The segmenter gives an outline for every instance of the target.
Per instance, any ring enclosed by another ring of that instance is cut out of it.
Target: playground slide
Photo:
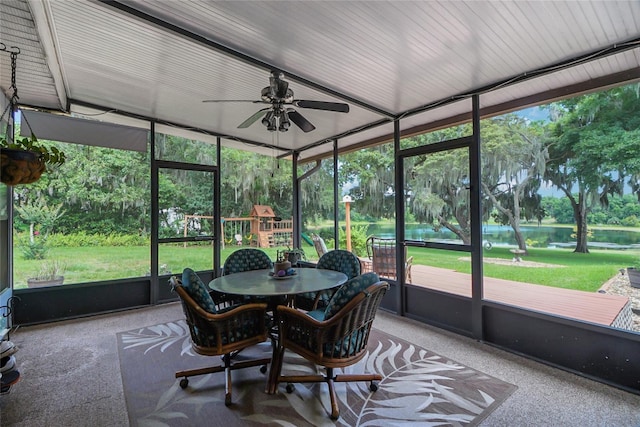
[[[301,233],[301,236],[308,244],[313,246],[314,245],[313,241],[307,234],[303,233]]]

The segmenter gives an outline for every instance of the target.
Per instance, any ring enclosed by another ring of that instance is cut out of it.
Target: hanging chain
[[[11,88],[13,91],[13,95],[11,99],[11,104],[16,106],[19,98],[18,93],[16,82],[16,71],[17,55],[21,52],[17,47],[13,47],[13,49],[17,49],[17,51],[13,50],[10,54],[11,60]]]
[[[18,102],[19,97],[16,81],[17,56],[20,52],[20,48],[14,46],[10,48],[13,50],[8,50],[5,44],[0,42],[0,51],[6,51],[10,53],[11,65],[11,84],[10,88],[13,92],[9,103],[3,112],[0,116],[0,121],[11,107],[11,111],[13,111]]]

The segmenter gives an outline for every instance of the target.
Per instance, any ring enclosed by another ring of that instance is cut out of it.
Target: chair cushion
[[[340,342],[337,342],[333,345],[329,344],[325,344],[323,348],[323,356],[331,358],[342,358],[354,356],[363,345],[363,341],[366,335],[367,330],[361,330],[355,331]]]
[[[215,314],[217,313],[216,306],[211,296],[207,287],[193,270],[189,268],[185,268],[183,271],[182,280],[182,285],[187,292],[201,308],[210,313]]]
[[[333,250],[322,255],[315,268],[332,270],[341,272],[347,275],[348,280],[360,275],[360,260],[352,253],[345,250]],[[318,293],[312,292],[300,294],[296,298],[296,304],[299,308],[306,309],[310,309],[314,302]],[[336,289],[336,287],[328,290],[319,291],[320,296],[318,300],[317,308],[326,308]]]
[[[321,321],[325,320],[325,309],[318,309],[316,310],[308,311],[307,314],[316,320]]]
[[[323,269],[327,269],[341,272],[347,275],[348,280],[360,275],[360,262],[356,255],[346,250],[333,250],[324,254],[319,260],[315,268]]]
[[[344,284],[334,293],[325,310],[324,320],[328,320],[341,310],[346,304],[358,294],[373,284],[377,283],[379,281],[379,277],[376,273],[370,272],[356,277],[348,281]]]
[[[252,248],[246,248],[235,251],[229,255],[223,266],[223,275],[225,275],[247,271],[250,271],[264,269],[273,269],[273,263],[267,254],[261,250]]]

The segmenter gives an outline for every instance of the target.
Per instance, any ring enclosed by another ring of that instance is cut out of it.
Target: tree
[[[550,157],[544,177],[552,182],[570,200],[577,228],[575,253],[588,253],[588,214],[596,205],[608,206],[610,196],[623,193],[624,181],[628,177],[635,192],[639,189],[633,185],[633,179],[638,179],[640,168],[638,154],[640,147],[640,109],[638,84],[633,84],[557,102],[551,106],[554,118],[551,128],[554,137],[547,143]]]
[[[48,251],[47,240],[48,235],[52,231],[56,221],[62,217],[65,212],[62,208],[62,203],[55,206],[49,206],[43,197],[34,200],[30,200],[19,205],[15,209],[22,220],[29,224],[29,237],[27,242],[21,242],[21,248],[25,259],[44,259]]]
[[[395,176],[393,144],[384,144],[375,147],[359,150],[340,157],[339,186],[350,185],[349,193],[357,203],[353,204],[359,214],[376,218],[393,218],[395,214],[395,202],[388,189],[394,189]]]
[[[545,212],[541,207],[541,196],[537,193],[540,186],[540,178],[544,173],[548,152],[544,145],[543,130],[541,124],[529,123],[524,119],[513,114],[509,114],[482,122],[482,190],[497,211],[494,216],[497,222],[510,225],[514,231],[514,236],[519,249],[527,251],[526,242],[520,227],[521,219],[537,218],[540,222]]]
[[[467,149],[455,149],[415,157],[411,158],[406,165],[409,176],[406,180],[409,205],[418,222],[431,222],[436,231],[443,227],[449,229],[465,244],[470,244],[470,212],[468,184],[469,176],[469,158]]]

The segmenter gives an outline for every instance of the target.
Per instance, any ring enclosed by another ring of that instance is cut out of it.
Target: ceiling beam
[[[45,55],[45,59],[52,76],[58,97],[60,105],[65,111],[69,111],[68,96],[67,89],[68,85],[66,77],[63,73],[63,69],[60,64],[53,22],[52,15],[49,2],[29,0],[28,3],[39,40]]]

